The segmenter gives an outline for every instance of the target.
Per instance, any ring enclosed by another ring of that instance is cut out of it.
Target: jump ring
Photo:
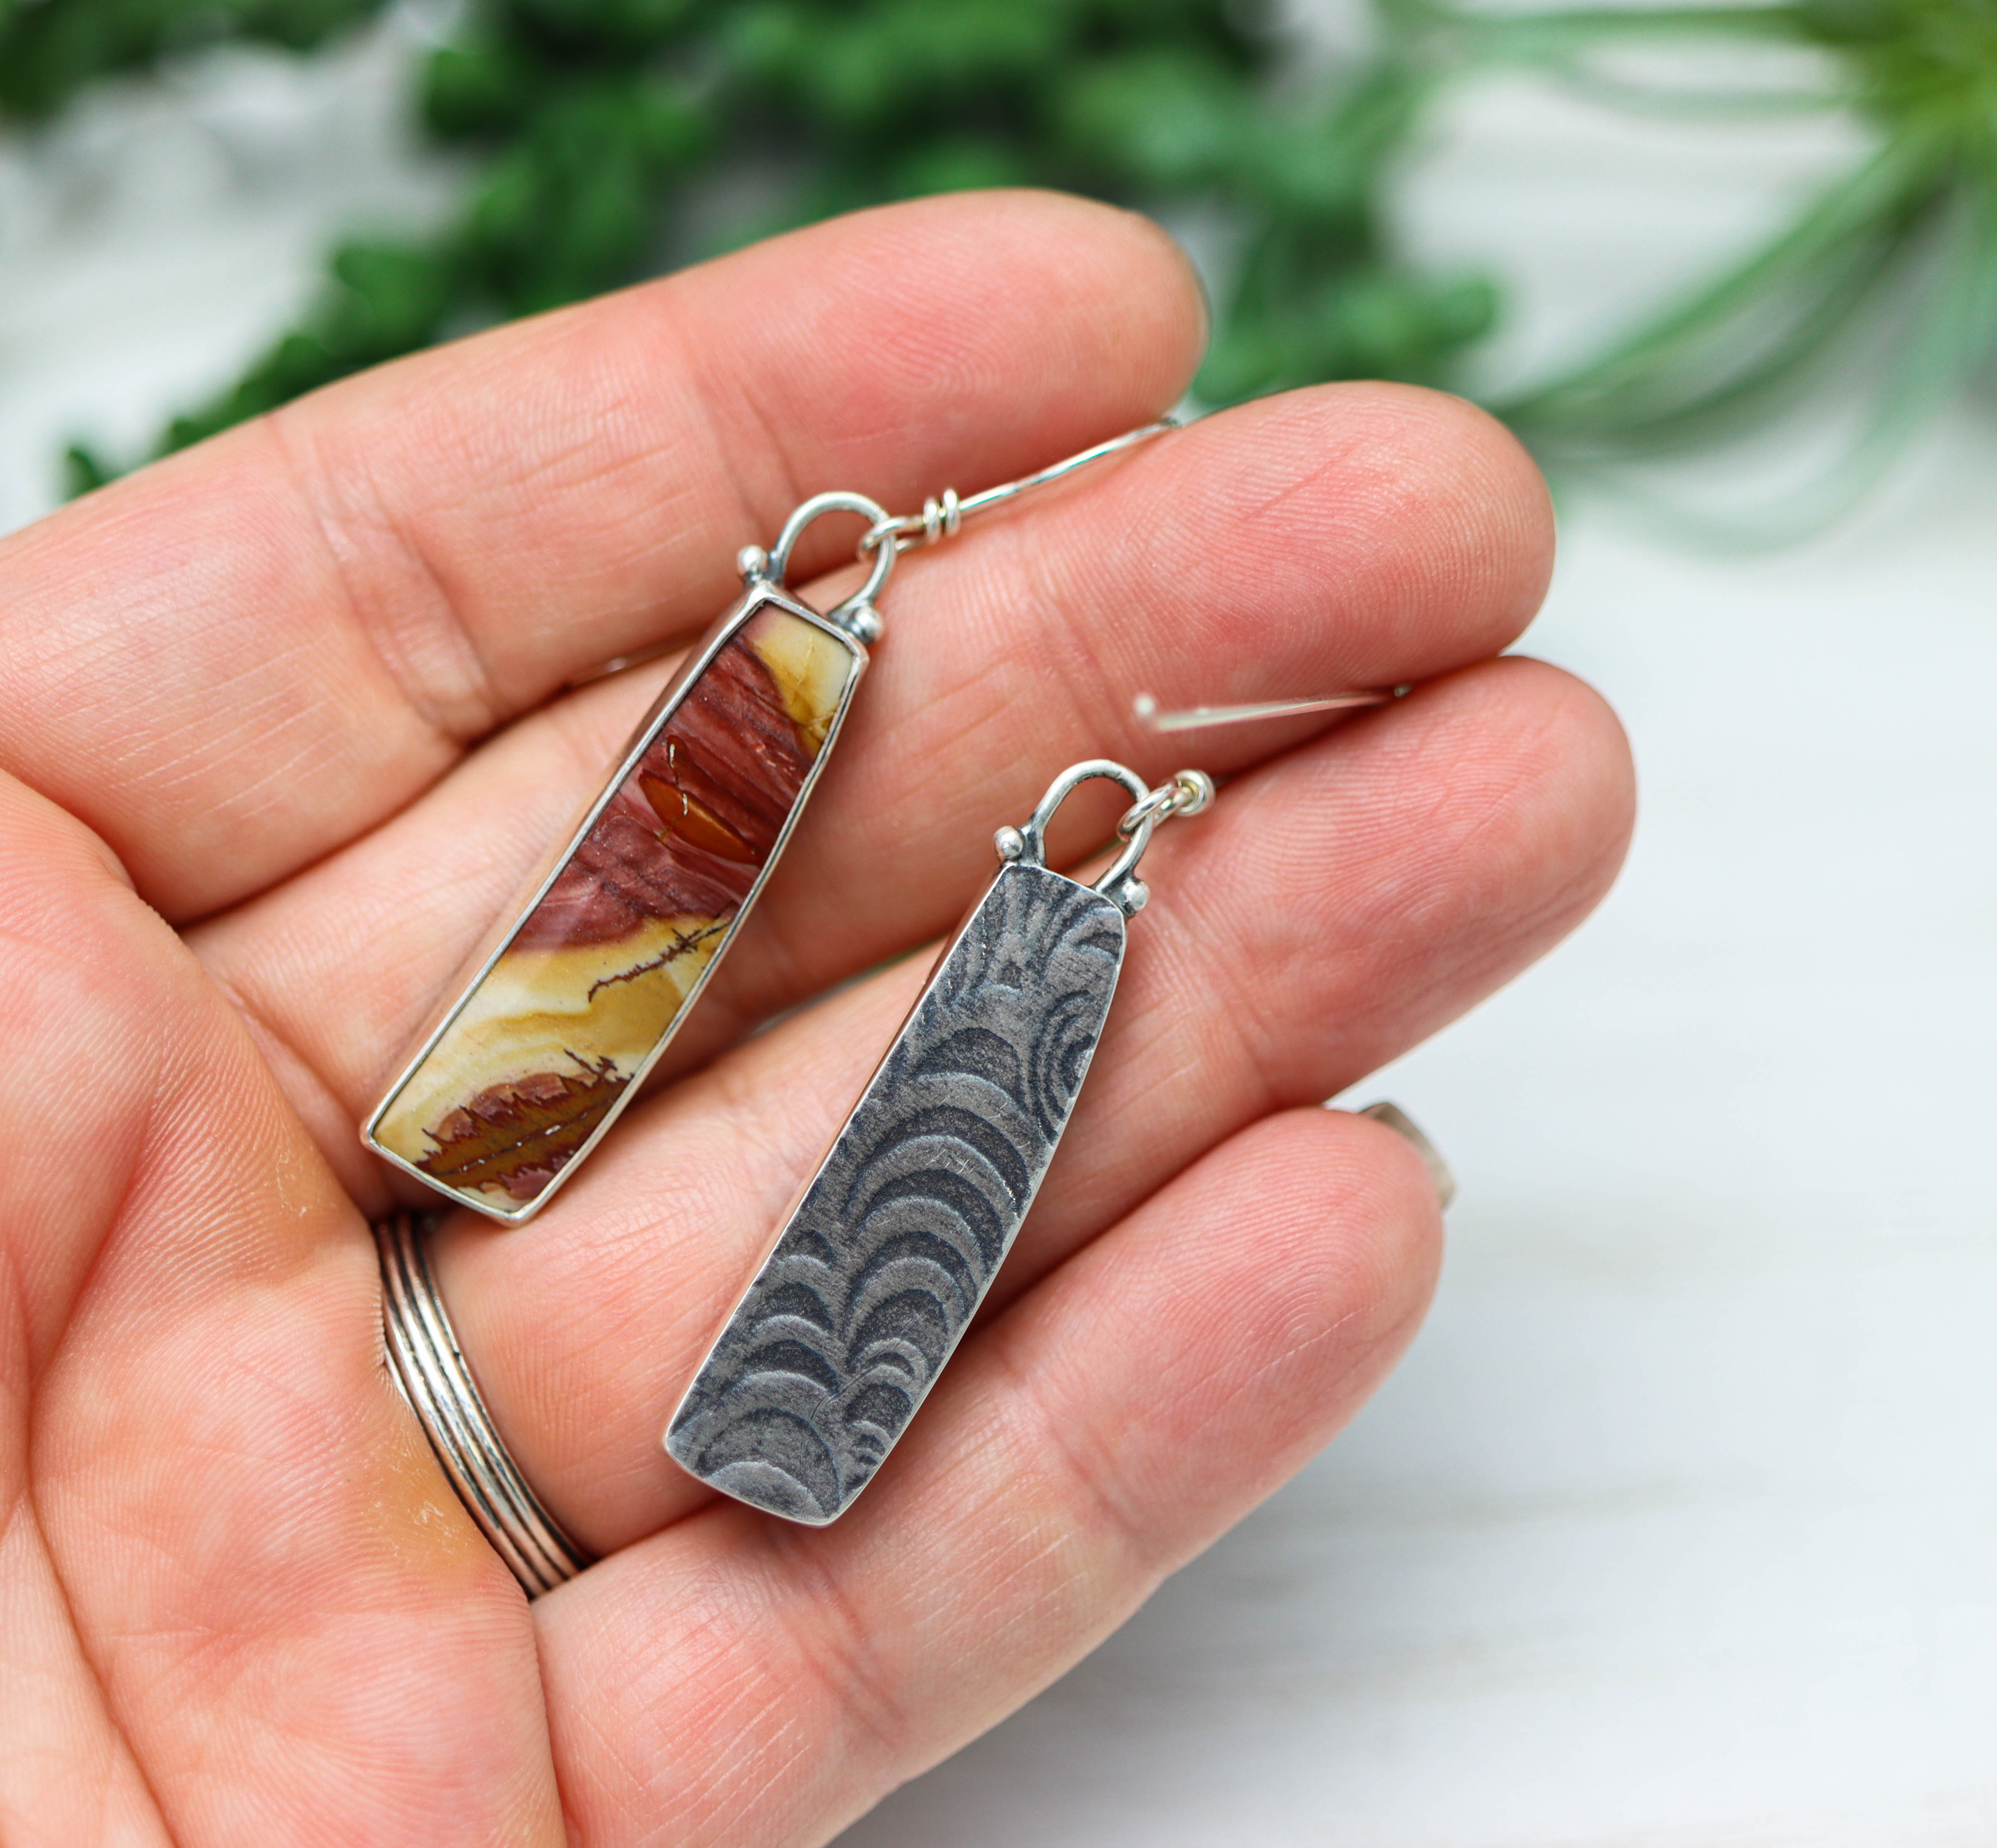
[[[1165,819],[1168,815],[1176,812],[1180,792],[1175,784],[1168,784],[1153,789],[1125,812],[1116,825],[1116,833],[1120,839],[1130,841],[1142,826]]]
[[[1177,815],[1193,815],[1202,812],[1213,801],[1216,789],[1209,774],[1195,769],[1178,771],[1171,780],[1152,790],[1125,813],[1117,825],[1118,836],[1128,841],[1147,821],[1158,822]]]

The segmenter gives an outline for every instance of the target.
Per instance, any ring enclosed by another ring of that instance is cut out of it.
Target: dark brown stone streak
[[[516,935],[510,948],[546,949],[613,942],[636,932],[649,920],[732,915],[741,907],[793,806],[816,753],[805,747],[767,667],[740,634],[718,652]]]
[[[572,1074],[541,1074],[481,1092],[445,1117],[433,1133],[436,1150],[419,1164],[426,1172],[455,1188],[498,1185],[512,1198],[523,1202],[534,1198],[588,1139],[614,1104],[627,1081],[609,1062]]]

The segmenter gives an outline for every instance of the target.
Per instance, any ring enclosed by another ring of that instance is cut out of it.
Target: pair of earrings
[[[1185,771],[1154,790],[1126,766],[1099,759],[1064,771],[1024,826],[997,831],[1000,871],[941,957],[926,988],[696,1373],[666,1429],[664,1448],[685,1470],[725,1494],[787,1519],[823,1526],[851,1505],[903,1432],[967,1326],[1019,1231],[1067,1125],[1106,1019],[1126,946],[1126,923],[1149,896],[1136,867],[1157,825],[1205,808],[1215,791],[1204,773]],[[419,1219],[405,1212],[378,1226],[388,1351],[394,1375],[464,1505],[531,1598],[575,1576],[592,1562],[540,1502],[507,1451],[473,1379],[431,1273]],[[1122,850],[1092,885],[1046,866],[1044,833],[1062,799],[1083,781],[1109,778],[1136,798],[1119,826]]]
[[[1109,1015],[1133,918],[1149,895],[1136,869],[1157,826],[1211,804],[1212,779],[1189,770],[1154,788],[1121,764],[1094,759],[1064,770],[1023,825],[997,831],[1000,871],[941,956],[925,989],[698,1370],[666,1430],[665,1449],[685,1470],[727,1495],[788,1519],[819,1525],[836,1518],[878,1471],[961,1337],[1017,1234],[1063,1134]],[[881,629],[875,603],[902,550],[952,536],[964,517],[1172,427],[1157,423],[1097,446],[1033,476],[961,499],[951,491],[901,519],[859,494],[819,494],[795,510],[769,553],[750,546],[737,559],[745,587],[649,712],[581,822],[384,1097],[362,1133],[371,1147],[457,1202],[510,1223],[534,1213],[600,1140],[688,1013],[757,898],[823,768]],[[390,1352],[398,1377],[465,1503],[532,1594],[572,1575],[585,1561],[522,1481],[487,1416],[435,1289],[414,1222],[405,1215],[381,1229]],[[867,581],[830,611],[818,612],[787,591],[787,566],[805,527],[832,512],[865,516]],[[1071,791],[1100,777],[1130,796],[1112,863],[1088,884],[1046,864],[1046,829]],[[1139,714],[1161,730],[1379,702],[1392,695],[1374,691],[1164,715],[1140,698]]]

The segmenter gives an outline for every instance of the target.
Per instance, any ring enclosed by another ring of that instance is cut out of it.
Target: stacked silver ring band
[[[384,1322],[391,1370],[451,1484],[473,1519],[531,1598],[574,1577],[592,1562],[544,1509],[506,1451],[474,1381],[436,1286],[423,1243],[424,1220],[419,1215],[402,1212],[374,1226],[385,1289]]]

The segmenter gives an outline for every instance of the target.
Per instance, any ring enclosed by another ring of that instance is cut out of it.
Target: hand
[[[597,662],[698,632],[733,594],[733,558],[812,491],[850,486],[899,508],[1018,474],[1161,413],[1185,388],[1202,337],[1199,293],[1181,257],[1141,220],[1057,197],[986,194],[867,213],[356,379],[146,472],[0,544],[0,1100],[6,1523],[0,1565],[0,1832],[9,1842],[813,1843],[1043,1688],[1326,1442],[1384,1375],[1418,1323],[1438,1257],[1438,1205],[1419,1160],[1386,1129],[1316,1105],[1472,1005],[1569,929],[1613,876],[1630,818],[1621,735],[1592,694],[1547,667],[1493,657],[1533,613],[1551,551],[1543,489],[1512,440],[1463,404],[1405,388],[1326,388],[1232,410],[1074,478],[902,564],[873,670],[799,836],[659,1085],[540,1218],[515,1231],[460,1216],[435,1243],[440,1284],[501,1429],[546,1503],[603,1562],[529,1607],[460,1509],[384,1370],[371,1215],[392,1202],[354,1126],[465,957],[598,781],[665,664],[563,690]],[[1189,760],[1233,779],[1212,813],[1160,834],[1117,1006],[1061,1156],[983,1316],[875,1484],[830,1529],[799,1530],[713,1498],[661,1453],[665,1418],[778,1219],[892,1036],[936,939],[989,880],[992,840],[1071,760],[1108,753],[1159,777]],[[1375,713],[1160,740],[1133,728],[1131,695],[1225,701],[1410,681],[1415,694]]]

